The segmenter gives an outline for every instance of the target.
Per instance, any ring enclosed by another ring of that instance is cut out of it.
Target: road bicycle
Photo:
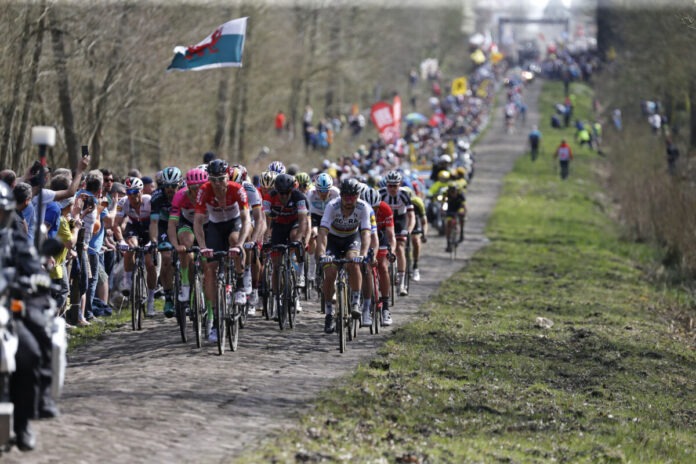
[[[195,246],[186,251],[194,253],[193,266],[193,271],[190,280],[191,284],[189,306],[189,313],[195,335],[197,348],[201,348],[204,336],[202,327],[206,327],[207,313],[204,300],[203,279],[203,275],[200,250],[199,246]]]
[[[226,338],[229,343],[230,351],[236,351],[238,347],[239,333],[241,313],[246,310],[245,305],[237,304],[234,301],[234,297],[236,277],[234,269],[234,263],[230,256],[230,250],[226,251],[217,251],[213,253],[213,260],[219,261],[216,274],[216,293],[215,316],[217,323],[216,329],[217,335],[217,344],[219,355],[224,354]]]
[[[345,268],[345,264],[356,262],[351,258],[334,259],[325,265],[333,264],[337,266],[338,270],[336,280],[336,297],[337,305],[336,328],[339,338],[339,349],[340,353],[345,353],[348,341],[352,341],[357,334],[357,326],[360,322],[352,318],[349,302],[350,288],[348,282],[348,276]]]
[[[298,250],[304,260],[304,244],[300,241],[296,241],[288,244],[278,244],[272,246],[272,252],[281,252],[281,257],[277,270],[278,282],[277,309],[278,321],[280,330],[284,330],[286,323],[291,329],[294,328],[296,317],[296,303],[299,295],[291,251]]]
[[[272,272],[273,268],[272,261],[270,254],[271,247],[270,243],[264,243],[262,247],[262,264],[263,268],[259,291],[259,295],[262,300],[263,310],[263,314],[268,321],[274,316],[274,303],[275,299],[272,289]]]
[[[381,325],[382,303],[380,299],[381,295],[379,289],[379,280],[378,267],[368,262],[364,264],[365,269],[364,278],[371,279],[372,283],[372,291],[370,296],[372,300],[370,307],[372,322],[370,329],[370,334],[378,334]]]
[[[129,298],[130,299],[132,322],[132,330],[142,330],[142,321],[145,315],[147,300],[146,272],[145,263],[145,255],[152,252],[155,248],[151,243],[146,245],[133,247],[129,246],[122,249],[124,251],[129,251],[135,253],[135,265],[133,273]]]
[[[448,217],[447,222],[449,229],[449,233],[447,237],[447,248],[449,251],[450,256],[450,260],[453,261],[456,259],[457,252],[457,248],[459,243],[458,237],[459,231],[459,222],[458,218],[454,217]]]
[[[174,300],[175,310],[175,315],[180,332],[181,338],[183,343],[187,343],[187,337],[186,328],[187,324],[186,305],[184,302],[179,301],[178,295],[180,294],[181,290],[181,275],[180,277],[181,265],[179,255],[176,251],[172,251],[172,261],[174,269],[174,284],[173,293],[175,296]]]

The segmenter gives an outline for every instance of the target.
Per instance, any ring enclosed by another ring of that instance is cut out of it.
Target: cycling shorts
[[[335,235],[329,234],[327,238],[327,243],[326,254],[333,256],[338,259],[344,258],[346,253],[352,251],[360,252],[361,244],[360,232],[356,232],[348,237],[340,237]]]
[[[312,228],[317,228],[319,227],[321,222],[322,216],[314,213],[312,213],[311,216],[311,224]]]
[[[271,245],[286,244],[290,242],[290,235],[292,230],[299,227],[299,223],[300,222],[296,221],[290,224],[273,223],[271,227]]]
[[[127,240],[132,237],[137,237],[140,244],[146,244],[150,242],[149,229],[149,222],[129,222],[126,226],[123,236],[125,240]]]
[[[207,247],[212,249],[215,251],[226,251],[230,248],[229,237],[232,233],[240,231],[242,226],[241,219],[242,218],[238,217],[228,221],[216,223],[209,222],[208,227],[205,233]]]
[[[408,228],[407,230],[408,221],[407,214],[400,215],[394,215],[394,229],[396,237],[404,237],[408,235]]]

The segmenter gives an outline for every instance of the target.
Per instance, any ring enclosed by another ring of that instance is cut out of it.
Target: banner
[[[396,139],[400,138],[401,115],[402,111],[401,106],[401,100],[399,96],[395,94],[393,101],[392,108],[392,112],[394,120],[394,129],[396,133]]]
[[[371,119],[378,131],[381,138],[387,143],[394,143],[399,137],[398,128],[395,128],[395,121],[392,106],[385,102],[377,102],[371,108]]]
[[[188,47],[178,46],[174,49],[175,56],[167,70],[177,70],[181,71],[200,70],[227,67],[241,67],[246,28],[248,18],[244,17],[224,23],[197,45]]]
[[[467,77],[460,77],[452,80],[451,93],[454,96],[461,96],[466,95],[467,91]]]

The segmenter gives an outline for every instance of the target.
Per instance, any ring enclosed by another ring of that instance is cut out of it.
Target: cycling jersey
[[[425,207],[423,200],[419,197],[415,196],[412,196],[411,201],[412,199],[412,204],[414,205],[414,209],[416,218],[423,217],[421,216],[426,216],[426,212]]]
[[[195,214],[207,215],[210,223],[220,223],[230,221],[240,217],[241,211],[249,208],[245,189],[239,184],[228,180],[224,203],[221,205],[216,197],[212,184],[208,182],[202,185],[199,191],[195,208]]]
[[[280,196],[277,191],[273,190],[263,201],[263,205],[264,213],[273,220],[273,224],[291,224],[297,221],[299,214],[307,214],[307,200],[304,194],[295,189],[291,191],[289,199],[285,205],[281,202]]]
[[[387,188],[384,187],[379,190],[380,198],[390,206],[395,216],[403,215],[413,210],[413,205],[411,199],[411,191],[404,187],[400,187],[397,194],[393,196],[389,194]]]
[[[366,202],[361,199],[357,200],[354,210],[346,218],[342,212],[341,201],[340,197],[333,200],[327,204],[321,222],[320,227],[329,230],[329,234],[341,237],[348,237],[360,231],[367,230],[372,231],[371,208]]]
[[[458,214],[461,214],[465,212],[464,207],[465,209],[466,199],[464,193],[458,191],[454,196],[450,195],[447,196],[448,208],[446,212],[446,217],[452,217]]]
[[[172,201],[171,208],[169,212],[169,219],[173,219],[177,222],[186,222],[193,225],[195,210],[195,199],[192,201],[188,194],[188,188],[185,188],[178,191],[175,195]],[[207,223],[207,217],[204,222]]]
[[[394,218],[392,210],[386,202],[381,201],[375,210],[377,231],[383,231],[387,227],[394,227]]]
[[[262,202],[261,193],[257,189],[251,182],[247,181],[243,181],[242,185],[247,194],[247,200],[250,208],[253,208],[257,206],[261,206]]]
[[[151,215],[151,196],[144,193],[141,197],[141,203],[139,211],[136,211],[131,205],[127,196],[120,199],[117,205],[116,217],[127,217],[133,223],[149,224]]]
[[[151,196],[151,215],[150,217],[152,221],[158,221],[168,223],[171,206],[171,202],[163,189],[156,189]]]
[[[339,188],[332,186],[328,192],[328,194],[325,200],[322,200],[319,196],[319,192],[315,189],[310,190],[307,195],[307,199],[309,204],[309,212],[320,216],[324,214],[325,208],[328,203],[340,195]]]

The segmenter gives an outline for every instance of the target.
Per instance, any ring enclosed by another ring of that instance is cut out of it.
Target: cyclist
[[[267,218],[268,226],[271,230],[271,245],[284,244],[295,241],[305,241],[307,234],[307,199],[301,192],[294,188],[295,177],[287,174],[280,174],[275,178],[274,189],[263,203],[263,208]],[[277,252],[272,252],[271,256],[273,264],[272,277],[272,289],[278,301],[280,297],[278,290],[278,277],[277,270],[280,264],[281,254]],[[298,265],[297,276],[297,286],[301,287],[305,286],[304,277],[304,263],[301,257],[301,250],[295,250]]]
[[[316,273],[316,264],[319,257],[316,253],[316,241],[318,233],[318,229],[327,204],[332,200],[339,197],[339,189],[333,185],[333,178],[327,173],[320,173],[316,178],[314,188],[310,190],[307,197],[309,205],[309,210],[311,222],[311,235],[309,243],[310,263],[310,267],[308,273],[310,280],[314,280]]]
[[[378,239],[378,251],[375,256],[378,269],[379,290],[381,295],[380,300],[382,304],[382,317],[381,324],[387,326],[392,324],[392,320],[389,308],[389,292],[391,283],[387,263],[389,249],[394,250],[396,247],[396,240],[394,232],[394,228],[393,213],[389,205],[381,200],[379,193],[376,189],[371,188],[364,191],[360,197],[372,207],[374,213]],[[370,325],[372,322],[368,303],[363,308],[363,316],[362,325]],[[369,282],[371,286],[372,281],[368,278]]]
[[[235,165],[229,168],[230,179],[242,185],[246,192],[249,205],[251,209],[251,214],[252,230],[250,234],[249,242],[255,242],[258,247],[262,247],[264,235],[266,231],[266,221],[263,211],[261,194],[252,183],[247,180],[247,169],[242,165]],[[258,301],[258,290],[261,271],[260,254],[247,253],[246,258],[244,274],[244,284],[245,292],[249,297],[248,315],[254,315]]]
[[[235,304],[246,304],[246,295],[243,288],[243,246],[250,231],[251,226],[246,191],[241,185],[229,180],[227,162],[219,158],[210,162],[208,168],[208,181],[200,188],[195,209],[194,224],[194,232],[203,256],[210,258],[215,251],[229,251],[234,260],[236,275],[236,291],[234,297]],[[205,292],[207,299],[206,303],[208,311],[208,341],[217,341],[217,336],[213,328],[212,308],[216,301],[216,284],[217,260],[205,264]],[[206,216],[209,221],[207,231],[203,227]]]
[[[286,173],[286,168],[284,164],[280,161],[274,161],[270,163],[268,167],[268,171],[273,172],[277,174],[282,174]]]
[[[412,231],[415,225],[415,219],[414,208],[411,199],[411,192],[402,186],[402,175],[398,171],[392,170],[385,175],[386,187],[380,188],[380,194],[381,200],[386,202],[392,209],[394,216],[395,233],[397,238],[396,252],[398,273],[397,280],[399,288],[399,294],[405,297],[408,293],[405,284],[406,261],[405,248],[407,237]]]
[[[306,196],[308,194],[312,186],[311,177],[305,172],[299,172],[295,177],[297,184],[297,189]]]
[[[264,171],[261,176],[259,190],[262,196],[262,200],[268,197],[273,189],[276,176],[279,175],[274,171]]]
[[[185,250],[192,247],[195,242],[193,227],[195,212],[196,199],[201,186],[207,182],[208,178],[207,172],[200,168],[195,168],[188,171],[186,177],[186,187],[178,191],[173,198],[169,215],[168,230],[168,237],[174,249],[179,253],[181,281],[180,293],[177,297],[179,301],[185,303],[189,302],[190,287],[189,272],[193,257]],[[204,228],[207,224],[207,218],[204,222]]]
[[[441,170],[438,174],[437,179],[430,187],[427,194],[431,197],[436,197],[442,190],[446,190],[451,182],[451,174],[449,170]]]
[[[172,201],[182,182],[182,173],[178,167],[166,167],[160,173],[160,177],[158,181],[158,187],[153,193],[151,197],[150,236],[156,236],[161,259],[160,272],[160,282],[164,291],[165,298],[164,313],[165,317],[170,318],[174,315],[174,305],[172,293],[174,271],[171,253],[171,242],[168,236],[168,229],[169,217]]]
[[[421,248],[421,243],[426,243],[427,241],[428,225],[425,205],[422,199],[416,195],[412,195],[411,200],[414,207],[415,225],[411,234],[412,246],[413,268],[413,272],[412,276],[414,281],[420,281],[420,276],[418,264]]]
[[[151,217],[151,196],[142,193],[144,186],[142,180],[136,177],[129,177],[124,181],[127,196],[118,201],[116,215],[113,227],[113,235],[115,240],[124,252],[124,281],[123,285],[124,291],[130,292],[132,280],[132,274],[135,264],[135,258],[133,252],[123,250],[131,247],[156,242],[156,236],[152,235],[150,227]],[[145,263],[147,274],[147,283],[148,291],[146,316],[151,317],[155,316],[154,305],[154,295],[157,282],[157,273],[152,254],[148,253],[145,258]],[[126,218],[129,220],[123,229]]]
[[[331,299],[334,294],[337,268],[330,264],[333,257],[338,258],[354,259],[354,262],[347,265],[349,284],[352,292],[351,315],[356,319],[362,317],[359,305],[361,282],[361,275],[359,266],[369,247],[372,228],[369,205],[358,197],[360,187],[356,179],[346,179],[340,184],[340,197],[333,200],[326,206],[320,225],[317,241],[317,253],[324,265],[324,275],[323,290],[326,311],[324,333],[332,333],[335,329],[333,306]]]
[[[462,242],[464,233],[463,220],[466,214],[466,200],[464,192],[458,189],[456,185],[453,184],[448,187],[447,194],[447,199],[448,207],[446,212],[445,237],[450,237],[451,228],[455,225],[449,218],[457,218],[460,227],[459,242]],[[449,241],[445,251],[450,253],[451,247]]]

